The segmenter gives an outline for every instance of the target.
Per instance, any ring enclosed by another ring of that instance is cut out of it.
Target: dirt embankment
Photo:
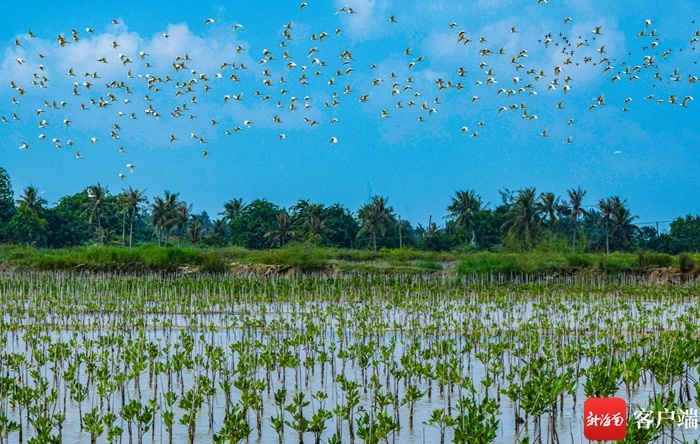
[[[335,265],[322,266],[309,269],[303,269],[299,267],[280,265],[256,264],[246,264],[234,262],[228,265],[229,272],[237,276],[245,277],[254,276],[270,276],[274,275],[281,276],[290,276],[301,275],[307,273],[318,273],[336,276],[340,273],[340,269]],[[185,274],[197,273],[200,271],[198,266],[184,265],[178,268],[178,271]]]
[[[674,267],[655,268],[647,270],[647,278],[655,282],[671,282],[678,283],[697,282],[700,277],[700,266],[695,266],[690,270],[686,272],[682,272],[678,266],[672,266]]]
[[[296,276],[311,273],[338,276],[344,273],[337,264],[326,265],[310,268],[303,268],[286,265],[250,264],[233,262],[228,265],[229,272],[237,276],[245,277],[256,276],[262,277],[267,276]],[[639,278],[643,278],[651,282],[662,283],[691,283],[700,281],[700,266],[695,266],[687,272],[682,272],[678,266],[660,268],[630,269],[626,274],[635,275]],[[573,276],[579,274],[597,274],[601,272],[593,268],[569,268],[543,273],[547,281],[554,281],[567,276]],[[178,268],[179,273],[188,274],[201,272],[198,266],[184,265]],[[431,273],[436,276],[452,275],[456,272],[452,267],[444,270],[437,270]]]

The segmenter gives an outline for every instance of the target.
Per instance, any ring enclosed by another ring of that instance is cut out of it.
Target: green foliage
[[[583,385],[584,393],[588,398],[599,397],[609,397],[614,395],[619,389],[622,379],[623,368],[617,359],[613,358],[610,360],[604,360],[590,366],[585,372],[587,379]]]
[[[85,429],[90,433],[91,439],[91,443],[95,443],[97,439],[104,431],[104,425],[102,416],[99,414],[97,406],[89,412],[85,414],[83,421]]]
[[[636,421],[632,420],[628,420],[627,425],[627,430],[625,439],[616,442],[619,444],[648,444],[656,442],[661,435],[661,430],[654,427],[639,427]],[[636,406],[636,409],[640,409],[640,406]]]
[[[141,249],[142,259],[148,269],[165,270],[173,271],[179,266],[185,264],[198,264],[200,255],[197,252],[189,249],[179,248],[159,248],[151,246]]]
[[[553,253],[494,253],[484,252],[469,255],[458,264],[457,272],[462,275],[526,273],[535,274],[567,269],[574,266],[588,267],[596,260],[594,255],[569,255]]]
[[[682,244],[682,250],[673,252],[670,253],[679,253],[680,251],[691,252],[700,252],[700,215],[692,216],[689,214],[684,217],[679,217],[673,220],[670,225],[670,233],[671,238],[676,239],[681,246]]]
[[[464,191],[456,191],[455,196],[451,198],[451,203],[447,208],[449,215],[454,218],[452,225],[452,229],[460,229],[464,240],[465,246],[471,242],[474,247],[476,243],[476,232],[473,228],[471,223],[474,215],[481,210],[482,200],[480,196],[473,190],[468,190]]]
[[[262,249],[268,247],[269,241],[264,235],[273,230],[275,225],[277,215],[280,208],[264,199],[257,199],[241,209],[229,223],[229,229],[232,234],[234,244],[243,246],[249,249]]]
[[[9,176],[0,166],[0,242],[60,248],[97,244],[131,246],[154,242],[160,245],[223,248],[231,244],[254,250],[283,247],[291,243],[347,249],[372,250],[406,248],[436,252],[506,251],[563,254],[569,252],[647,251],[671,254],[700,251],[700,215],[679,217],[671,223],[670,232],[660,234],[652,227],[637,227],[633,223],[637,218],[628,208],[625,200],[617,196],[601,199],[596,206],[581,204],[586,191],[579,188],[568,190],[567,202],[551,192],[536,193],[534,187],[516,191],[500,190],[502,203],[490,210],[475,190],[457,191],[450,201],[444,227],[429,220],[427,227],[415,226],[394,213],[386,197],[375,196],[355,213],[338,203],[328,207],[302,200],[289,209],[289,213],[264,199],[257,199],[246,205],[240,197],[224,203],[221,220],[210,220],[206,213],[192,214],[192,205],[179,200],[179,193],[166,192],[148,204],[144,190],[124,189],[115,196],[99,184],[90,185],[78,194],[61,197],[53,208],[49,208],[40,191],[34,186],[25,187],[17,204],[26,206],[37,218],[24,227],[18,220],[10,227],[11,216],[16,213]],[[638,266],[665,266],[670,262],[667,256],[650,256],[643,252]],[[615,273],[620,271],[619,263],[598,261],[601,272]],[[500,272],[542,268],[513,263],[500,267]],[[342,251],[338,260],[360,261],[364,253]],[[573,258],[568,267],[587,268],[595,264]],[[221,269],[220,265],[211,263],[204,267],[212,270]],[[317,266],[302,259],[301,266],[311,268]],[[49,223],[47,227],[36,225],[41,218]],[[35,239],[30,230],[42,232]],[[397,265],[395,258],[388,258],[391,265]]]
[[[471,244],[465,247],[459,240],[458,237],[459,232],[451,230],[441,229],[436,229],[421,233],[417,245],[419,249],[426,251],[443,252],[452,250],[454,248],[458,248],[469,251],[473,250],[474,248]]]
[[[590,255],[580,254],[572,254],[566,256],[566,261],[568,266],[573,267],[586,268],[591,266],[595,263]]]
[[[690,254],[686,253],[682,253],[678,255],[678,265],[680,266],[681,272],[686,273],[690,272],[695,266],[696,262]]]
[[[319,268],[328,265],[328,262],[325,249],[319,248],[315,248],[296,245],[291,245],[280,250],[274,251],[264,251],[257,255],[258,260],[262,263],[273,265],[291,266],[305,270]]]
[[[696,304],[686,303],[697,295],[698,283],[648,285],[629,279],[559,279],[551,283],[540,281],[497,283],[487,279],[431,279],[406,275],[329,277],[313,273],[300,277],[165,276],[161,273],[11,272],[0,275],[4,321],[0,323],[3,371],[0,377],[0,429],[6,442],[9,434],[28,430],[35,442],[52,442],[66,416],[79,419],[67,425],[71,437],[82,419],[83,440],[117,442],[127,432],[136,444],[153,429],[163,443],[174,435],[183,443],[186,428],[190,442],[246,442],[253,423],[247,418],[254,412],[260,440],[270,443],[273,430],[283,442],[341,442],[355,435],[356,442],[390,443],[402,420],[411,430],[414,413],[419,423],[437,427],[443,440],[480,444],[497,441],[499,419],[512,412],[519,442],[543,442],[537,432],[546,417],[557,434],[563,431],[557,416],[581,404],[580,391],[591,397],[615,394],[623,382],[629,399],[654,389],[660,395],[652,398],[652,411],[675,411],[698,402],[697,362],[700,355]],[[73,251],[102,260],[123,251],[138,256],[148,249],[93,247]],[[46,252],[15,247],[0,249],[0,255],[33,258]],[[661,430],[666,438],[681,428],[664,417]],[[539,263],[567,263],[564,256],[537,255]],[[276,318],[278,307],[293,307],[287,319]],[[629,442],[645,442],[637,432],[631,432]],[[184,249],[199,255],[223,252]],[[497,401],[492,390],[511,399]],[[203,426],[207,413],[211,422],[208,430]],[[636,256],[626,254],[625,259],[635,264]],[[403,431],[394,441],[407,440]],[[11,435],[10,442],[27,441]],[[485,372],[469,372],[476,366]],[[231,257],[242,251],[230,249]],[[420,437],[420,430],[407,434]]]
[[[398,428],[398,424],[394,421],[393,417],[384,411],[379,411],[373,417],[365,411],[360,414],[356,420],[357,428],[357,436],[366,443],[373,444],[378,444],[387,440],[391,433],[395,432]]]
[[[479,403],[467,397],[460,399],[458,406],[460,413],[453,421],[454,433],[454,443],[463,444],[488,444],[495,441],[499,425],[499,420],[495,419],[498,414],[498,403],[495,399],[489,398],[485,398]]]
[[[432,260],[422,260],[424,261],[419,261],[415,264],[418,268],[430,270],[442,270],[444,269],[443,265],[439,263]]]
[[[684,273],[690,272],[695,266],[695,261],[691,255],[686,253],[681,253],[678,257],[680,271]]]
[[[518,251],[532,251],[539,235],[541,221],[541,217],[537,207],[537,196],[535,188],[528,188],[519,191],[507,215],[508,217],[506,224],[509,228],[508,234],[511,240],[510,245]]]
[[[361,229],[358,233],[358,237],[363,235],[368,236],[372,243],[373,248],[376,253],[378,246],[377,234],[380,238],[385,235],[390,225],[395,223],[393,208],[388,205],[388,198],[377,196],[373,196],[371,202],[361,207],[358,212],[358,216],[362,223]]]
[[[457,263],[455,272],[462,276],[493,274],[509,275],[514,274],[540,274],[564,271],[569,272],[571,267],[578,266],[586,273],[616,274],[636,271],[639,257],[629,254],[594,255],[588,254],[569,255],[550,253],[493,253],[485,252],[472,254],[427,252],[408,248],[402,249],[383,249],[376,253],[365,250],[339,250],[327,248],[315,248],[292,243],[285,248],[265,250],[248,250],[237,246],[217,249],[159,247],[155,245],[148,245],[131,248],[112,246],[96,246],[58,249],[30,249],[11,246],[0,247],[0,264],[21,269],[46,270],[69,270],[76,269],[114,271],[155,271],[176,272],[182,266],[208,273],[226,273],[231,263],[264,264],[308,270],[320,269],[335,264],[342,271],[352,273],[419,273],[428,270],[441,270],[447,268],[443,263]]]
[[[15,208],[11,183],[9,175],[4,168],[0,167],[0,241],[2,238],[2,226],[9,221]]]
[[[46,219],[40,217],[37,213],[32,211],[27,205],[20,205],[11,218],[6,228],[6,233],[9,238],[16,243],[22,244],[28,246],[33,246],[37,247],[42,245],[48,232],[49,225]]]
[[[214,252],[202,252],[203,259],[200,259],[201,261],[200,271],[204,272],[213,273],[223,273],[227,271],[229,267],[228,263],[226,261],[223,256]]]
[[[223,426],[219,432],[213,434],[213,442],[216,444],[237,444],[247,440],[252,430],[246,418],[246,415],[239,406],[235,405],[229,410],[227,410],[223,422]]]
[[[668,254],[662,253],[653,253],[649,251],[641,252],[640,250],[637,255],[638,266],[643,268],[648,267],[655,267],[659,268],[664,267],[668,267],[674,264],[674,257]]]
[[[87,216],[83,212],[85,206],[88,202],[88,196],[84,193],[79,193],[74,195],[61,197],[57,205],[46,213],[50,232],[48,238],[48,245],[52,248],[61,248],[85,245],[89,242],[91,229]]]
[[[203,245],[209,247],[222,248],[228,246],[229,242],[227,238],[218,234],[210,234],[204,236],[201,241]]]
[[[628,271],[633,267],[637,265],[637,258],[631,255],[623,255],[618,253],[614,253],[609,255],[604,255],[600,257],[597,263],[597,267],[600,272],[607,274],[616,275]]]

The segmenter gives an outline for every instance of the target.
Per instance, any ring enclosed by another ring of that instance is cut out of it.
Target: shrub
[[[178,266],[189,263],[198,263],[198,255],[195,251],[186,249],[157,247],[153,248],[148,247],[141,250],[142,256],[142,260],[148,268],[167,271],[172,271],[176,270]]]
[[[228,269],[228,264],[221,255],[214,252],[207,252],[203,253],[203,257],[202,262],[200,266],[200,271],[210,273],[225,273]]]
[[[601,256],[598,261],[598,270],[606,274],[619,274],[623,272],[627,271],[635,264],[627,262],[624,257],[618,256],[617,254]]]
[[[663,253],[653,253],[649,251],[644,252],[637,252],[637,265],[640,267],[668,267],[674,264],[674,259],[671,255]]]
[[[203,237],[201,241],[203,245],[210,247],[217,247],[219,248],[227,246],[229,244],[228,239],[222,236],[215,234],[210,234]]]
[[[494,254],[492,253],[482,253],[470,257],[460,262],[457,268],[457,273],[464,275],[498,273],[521,273],[523,271],[516,261],[515,255],[503,253]]]
[[[581,254],[574,254],[566,256],[566,262],[568,266],[573,267],[579,267],[584,268],[589,267],[593,265],[593,260],[589,255]]]
[[[424,261],[419,261],[415,263],[416,267],[429,270],[442,270],[444,269],[443,265],[439,263],[432,260],[422,260]]]
[[[695,261],[691,255],[687,253],[683,253],[678,256],[680,271],[686,273],[692,270],[695,265]]]
[[[309,248],[295,245],[280,249],[272,250],[266,250],[262,251],[257,254],[257,260],[262,263],[270,265],[279,265],[296,267],[302,269],[312,269],[327,265],[327,262],[323,256],[323,252],[321,249]]]

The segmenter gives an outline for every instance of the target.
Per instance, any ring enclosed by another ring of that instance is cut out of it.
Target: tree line
[[[648,250],[673,254],[700,251],[700,216],[687,215],[672,220],[669,233],[659,233],[654,227],[634,225],[636,220],[625,199],[613,195],[591,203],[585,201],[586,191],[579,187],[570,189],[562,196],[529,188],[518,190],[499,190],[501,201],[491,209],[474,190],[458,190],[448,199],[442,225],[430,218],[427,225],[412,224],[394,212],[387,197],[374,196],[354,213],[339,203],[328,206],[303,199],[286,209],[264,199],[256,199],[247,203],[238,197],[225,202],[217,218],[213,219],[205,212],[194,213],[192,204],[180,199],[179,194],[168,191],[149,200],[145,191],[129,187],[114,195],[99,183],[88,186],[77,194],[62,196],[51,208],[38,187],[27,186],[15,201],[9,174],[0,166],[0,242],[45,248],[60,248],[93,244],[121,245],[127,247],[152,243],[159,245],[220,247],[236,245],[252,249],[281,248],[290,243],[354,249],[409,248],[434,251],[506,250],[510,251],[603,252]]]

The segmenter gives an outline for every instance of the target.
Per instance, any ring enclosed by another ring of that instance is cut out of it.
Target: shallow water
[[[651,338],[644,351],[649,353],[661,340],[662,332],[683,331],[684,326],[697,325],[696,302],[662,301],[625,302],[621,300],[594,298],[587,302],[564,295],[554,300],[513,297],[511,301],[492,302],[488,297],[472,294],[461,297],[435,295],[408,298],[406,305],[382,300],[380,289],[370,302],[332,302],[284,302],[225,300],[196,311],[184,303],[166,305],[162,299],[173,295],[160,291],[140,306],[126,304],[118,311],[101,309],[94,302],[88,281],[86,290],[75,291],[72,310],[35,309],[43,294],[0,292],[4,325],[0,339],[5,345],[0,363],[3,375],[19,378],[28,386],[37,387],[29,375],[33,367],[50,385],[54,381],[53,363],[38,364],[33,360],[57,344],[65,344],[71,351],[59,364],[58,400],[52,413],[63,410],[62,396],[67,393],[66,418],[62,432],[64,442],[90,442],[89,432],[80,430],[78,408],[66,379],[66,370],[80,353],[79,381],[90,389],[81,407],[83,415],[94,407],[110,405],[116,413],[122,408],[119,388],[101,400],[94,381],[103,379],[114,382],[117,373],[125,372],[126,349],[136,347],[144,356],[150,348],[155,355],[144,362],[171,362],[188,338],[192,343],[192,354],[201,360],[181,372],[184,391],[194,387],[196,375],[212,375],[205,349],[218,346],[223,351],[222,368],[216,371],[216,392],[197,414],[195,442],[212,442],[212,433],[221,430],[226,406],[225,395],[218,383],[229,371],[235,381],[240,360],[250,354],[261,361],[265,348],[288,352],[300,359],[300,365],[277,372],[278,358],[272,364],[270,394],[263,389],[264,419],[260,438],[256,436],[254,411],[249,411],[250,442],[275,444],[279,440],[268,418],[276,414],[273,393],[284,386],[288,389],[287,405],[298,389],[310,403],[303,411],[307,419],[322,405],[311,396],[320,391],[328,395],[323,406],[327,411],[345,402],[345,395],[332,378],[333,372],[362,383],[362,373],[358,356],[342,359],[339,350],[375,343],[376,348],[369,354],[368,371],[376,364],[381,390],[385,392],[386,371],[391,367],[403,371],[401,358],[405,355],[428,353],[420,362],[435,365],[440,359],[431,354],[445,339],[452,342],[447,357],[455,359],[461,375],[470,378],[480,400],[487,392],[481,384],[487,373],[483,351],[505,342],[505,350],[496,352],[506,367],[498,379],[502,388],[509,386],[505,376],[522,366],[517,333],[527,331],[536,336],[536,356],[546,352],[545,343],[557,348],[590,340],[589,347],[605,345],[613,347],[614,340],[635,341],[642,337]],[[402,429],[388,437],[388,443],[439,443],[439,430],[427,423],[434,409],[447,409],[448,396],[439,394],[434,374],[431,400],[424,396],[415,405],[414,430],[408,429],[408,405],[398,409]],[[586,378],[582,373],[577,380],[576,403],[568,393],[554,422],[560,443],[587,443],[583,436],[583,384]],[[497,417],[499,424],[495,442],[513,443],[529,435],[532,443],[535,436],[533,417],[516,430],[514,403],[502,394]],[[167,375],[161,372],[157,377],[157,411],[153,427],[145,435],[144,442],[168,442],[168,435],[160,415],[166,407],[162,394],[167,384]],[[153,395],[148,366],[139,373],[139,390],[135,390],[133,376],[128,376],[124,391],[125,400],[138,399],[145,404]],[[644,402],[662,387],[647,373],[648,381],[632,391],[634,402]],[[18,421],[18,410],[12,408],[10,395],[0,396],[0,409],[10,420]],[[322,352],[329,353],[336,364],[316,362],[307,369],[302,362]],[[187,426],[177,423],[173,430],[173,443],[187,442]],[[361,383],[359,409],[372,409],[371,388],[364,394]],[[332,416],[321,436],[324,443],[335,432],[338,419]],[[466,389],[455,388],[450,397],[454,415],[459,396],[472,396]],[[675,429],[676,436],[685,431],[684,442],[700,438],[700,431]],[[287,426],[282,443],[299,443],[298,435]],[[542,441],[549,441],[547,413],[540,418]],[[115,423],[125,430],[118,442],[129,443],[127,424],[120,416]],[[246,379],[266,380],[262,362],[254,374],[245,374]],[[16,367],[9,365],[14,353],[24,356],[27,364]],[[86,361],[106,366],[105,377],[90,369]],[[341,421],[341,441],[349,442],[348,422]],[[35,435],[34,428],[24,420],[24,441]],[[235,347],[258,340],[258,347],[243,352]],[[235,387],[230,390],[233,404],[240,402],[242,392]],[[180,393],[178,374],[171,374],[172,391]],[[118,290],[111,294],[100,289],[100,298],[121,297]],[[698,380],[697,367],[689,367],[687,378]],[[585,356],[579,360],[582,371],[594,361]],[[421,392],[429,389],[426,379],[415,382]],[[403,380],[398,383],[399,399],[405,395]],[[184,412],[176,405],[173,409],[177,421]],[[448,428],[444,437],[450,443],[454,433]],[[314,442],[312,433],[306,432],[304,442]],[[7,442],[17,442],[19,436],[14,431]],[[616,396],[627,397],[622,383]],[[496,397],[496,388],[491,386],[487,395]],[[209,428],[209,413],[213,414],[213,429]],[[300,375],[299,388],[295,388],[295,375]],[[698,395],[691,386],[691,398],[696,399]],[[390,390],[397,383],[390,377]],[[107,442],[103,433],[97,442]],[[393,405],[385,408],[393,416]],[[615,353],[625,360],[626,352]],[[414,341],[419,349],[410,351]],[[321,365],[326,369],[321,380]],[[689,407],[699,407],[691,400]]]

